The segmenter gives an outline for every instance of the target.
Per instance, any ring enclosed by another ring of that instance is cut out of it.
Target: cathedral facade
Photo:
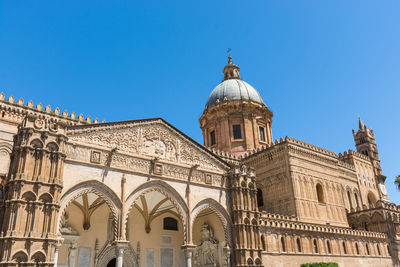
[[[359,129],[353,132],[356,151],[351,150],[338,154],[291,137],[280,138],[274,141],[271,128],[273,115],[256,89],[241,79],[238,68],[229,56],[228,64],[223,69],[224,80],[211,92],[199,121],[203,134],[203,145],[199,144],[167,122],[160,118],[127,121],[101,122],[39,104],[0,94],[0,232],[0,266],[18,266],[167,267],[296,266],[308,262],[336,262],[341,266],[399,266],[400,244],[400,208],[389,202],[373,130],[369,128],[359,119]]]

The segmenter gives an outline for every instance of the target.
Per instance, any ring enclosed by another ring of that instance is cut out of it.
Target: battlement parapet
[[[45,114],[67,121],[70,125],[99,123],[99,121],[96,117],[93,121],[90,116],[84,118],[83,113],[78,116],[73,112],[69,114],[65,111],[61,112],[57,106],[53,111],[50,105],[45,106],[40,103],[34,106],[32,99],[26,105],[23,98],[21,98],[17,101],[12,95],[6,99],[5,95],[2,91],[0,94],[0,109],[1,117],[17,123],[20,123],[26,115],[30,113]]]
[[[339,153],[339,159],[343,161],[347,159],[351,156],[355,156],[362,159],[370,161],[369,157],[363,154],[353,150],[349,149],[348,151],[344,151],[342,155],[342,153]]]

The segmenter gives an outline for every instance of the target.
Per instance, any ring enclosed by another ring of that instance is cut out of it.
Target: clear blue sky
[[[234,62],[240,66],[242,78],[258,89],[264,100],[274,113],[273,130],[274,138],[292,136],[339,153],[354,147],[351,129],[358,127],[357,116],[361,116],[366,125],[374,129],[391,200],[400,204],[400,192],[396,191],[393,182],[395,175],[400,173],[399,103],[400,93],[400,0],[373,1],[358,0],[312,1],[255,1],[59,1],[0,1],[0,91],[29,100],[72,112],[110,121],[157,117],[162,117],[201,143],[202,139],[198,121],[210,92],[222,79],[222,68],[226,63],[226,49],[231,47]]]

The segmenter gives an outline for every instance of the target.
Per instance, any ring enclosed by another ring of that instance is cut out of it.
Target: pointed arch
[[[207,208],[211,210],[216,214],[223,226],[225,233],[225,239],[227,243],[231,246],[232,244],[232,235],[231,231],[232,227],[232,222],[230,217],[228,213],[224,207],[219,203],[216,200],[209,198],[202,200],[196,204],[196,206],[192,209],[191,214],[190,229],[193,229],[193,227],[195,220],[200,213]]]
[[[41,194],[39,198],[38,197],[39,201],[41,201],[43,203],[51,203],[53,200],[52,196],[48,193],[47,192],[42,194]]]
[[[36,262],[34,263],[40,262],[44,262],[46,261],[46,257],[44,252],[40,250],[33,253],[33,254],[31,258],[31,261]]]
[[[112,259],[117,258],[117,251],[116,253],[117,248],[109,241],[107,241],[107,242],[104,246],[99,253],[97,257],[98,257],[97,264],[96,262],[95,267],[105,267]],[[132,247],[130,242],[124,252],[123,262],[123,266],[136,267],[140,265],[138,262],[139,258],[138,254],[135,251]]]
[[[0,151],[4,151],[3,150],[9,153],[9,155],[12,151],[12,147],[13,148],[12,144],[4,142],[0,142]]]
[[[98,181],[94,180],[90,180],[78,184],[72,187],[63,194],[60,201],[60,211],[58,216],[57,232],[58,234],[60,227],[61,219],[65,212],[67,207],[74,200],[82,195],[86,193],[93,193],[104,199],[112,214],[115,222],[114,226],[114,230],[115,236],[117,236],[118,230],[118,224],[120,212],[122,208],[122,204],[119,198],[111,188],[104,184]]]
[[[21,198],[26,201],[36,201],[36,194],[34,192],[30,191],[26,191],[22,194]]]
[[[185,243],[187,240],[187,215],[189,212],[186,203],[179,193],[171,186],[165,182],[161,180],[153,180],[143,184],[139,186],[134,190],[130,193],[125,202],[125,210],[124,215],[122,219],[123,226],[124,228],[124,232],[126,232],[126,225],[128,221],[128,216],[135,202],[139,197],[144,195],[149,192],[153,191],[157,191],[161,193],[167,197],[171,201],[178,211],[178,213],[182,222],[183,227],[184,239]]]
[[[17,252],[12,256],[12,260],[19,263],[22,262],[28,262],[28,255],[25,251],[21,250]]]

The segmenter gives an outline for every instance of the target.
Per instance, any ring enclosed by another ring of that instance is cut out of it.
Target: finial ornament
[[[231,65],[233,64],[231,54],[230,53],[232,49],[230,48],[227,49],[228,57],[228,64]]]

